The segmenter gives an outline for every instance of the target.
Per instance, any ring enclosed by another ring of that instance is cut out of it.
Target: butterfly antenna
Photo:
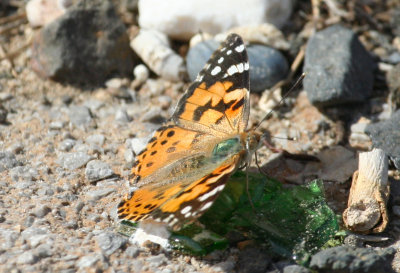
[[[307,74],[303,72],[302,74],[297,80],[294,84],[289,90],[281,99],[278,104],[275,105],[264,117],[257,125],[255,128],[256,129],[260,126],[262,122],[269,118],[272,113],[276,110],[276,107],[280,106],[285,99],[291,94],[304,78],[306,75]]]

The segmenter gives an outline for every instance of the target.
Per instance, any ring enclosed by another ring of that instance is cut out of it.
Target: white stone
[[[143,83],[147,80],[149,76],[149,72],[148,68],[144,65],[143,64],[139,64],[134,68],[133,72],[135,79],[136,80],[141,83]]]
[[[161,31],[169,36],[177,39],[188,40],[200,30],[205,33],[216,34],[237,26],[252,25],[256,25],[264,23],[271,23],[279,27],[283,26],[291,14],[294,0],[250,0],[246,1],[238,0],[192,0],[188,2],[184,0],[171,0],[167,1],[153,0],[139,0],[138,6],[139,10],[139,24],[141,28],[154,29]]]
[[[130,242],[136,244],[140,246],[144,246],[147,240],[148,241],[158,244],[163,248],[168,248],[169,244],[168,245],[168,240],[170,233],[167,228],[167,223],[157,222],[153,220],[144,220],[140,222],[139,227],[133,235],[129,239]]]
[[[71,0],[57,0],[59,1],[51,0],[30,0],[26,6],[26,12],[27,18],[29,22],[32,27],[38,27],[43,26],[53,21],[60,16],[64,14],[66,9],[73,4]]]
[[[167,36],[159,31],[142,29],[136,37],[131,41],[130,46],[140,57],[144,61],[148,67],[158,75],[165,79],[173,81],[180,81],[184,74],[185,68],[183,59],[171,49]],[[163,1],[159,3],[165,3]]]

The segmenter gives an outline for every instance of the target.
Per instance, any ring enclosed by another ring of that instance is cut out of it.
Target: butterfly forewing
[[[208,62],[188,89],[178,103],[172,118],[178,124],[183,124],[197,128],[204,126],[228,134],[241,132],[246,129],[249,112],[249,66],[247,53],[243,41],[240,36],[231,33],[221,45],[219,49],[213,54]]]

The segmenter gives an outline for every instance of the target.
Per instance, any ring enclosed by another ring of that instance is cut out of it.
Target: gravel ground
[[[114,79],[102,88],[75,87],[61,84],[40,78],[31,70],[29,64],[31,51],[27,49],[17,56],[11,64],[8,60],[0,61],[0,115],[4,117],[0,125],[0,272],[7,272],[219,272],[246,271],[246,260],[243,256],[244,250],[237,246],[199,258],[166,252],[155,247],[141,248],[129,243],[126,238],[116,233],[116,206],[127,191],[127,179],[135,152],[140,151],[152,131],[168,118],[177,100],[188,84],[183,82],[173,83],[153,76],[140,86],[135,86],[136,92],[131,92],[134,82],[130,79]],[[309,103],[303,91],[297,96],[287,100],[260,129],[269,131],[271,135],[285,138],[296,137],[295,141],[274,139],[278,147],[282,146],[291,153],[319,154],[324,148],[341,144],[350,135],[342,121],[330,117],[335,116],[334,110],[325,115]],[[327,197],[338,214],[345,208],[349,185],[348,181],[340,185],[327,183]],[[1,39],[7,48],[19,48],[36,31],[24,23],[11,35]],[[258,94],[251,94],[250,125],[256,124],[264,115],[265,97]],[[399,199],[393,199],[394,220],[385,234],[391,238],[390,242],[381,245],[396,245],[400,226]],[[276,260],[259,266],[275,273],[291,262]],[[355,141],[352,146],[368,149],[372,144],[362,138]],[[266,147],[259,150],[260,162],[265,162],[271,153]],[[370,105],[377,108],[375,113],[382,110],[381,97],[375,96]],[[399,258],[397,254],[393,263],[395,269],[399,268]],[[265,256],[260,255],[260,260],[267,260]],[[393,193],[400,193],[398,186]],[[304,272],[299,269],[289,272]]]

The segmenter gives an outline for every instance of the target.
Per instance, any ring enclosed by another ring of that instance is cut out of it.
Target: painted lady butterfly
[[[134,185],[140,187],[118,205],[118,218],[135,222],[147,219],[166,223],[173,229],[177,229],[201,216],[213,203],[223,189],[229,177],[257,146],[261,136],[252,131],[246,131],[249,114],[249,66],[247,53],[241,37],[236,34],[230,34],[213,55],[179,101],[170,120],[156,131],[144,150],[137,156],[131,173]]]

